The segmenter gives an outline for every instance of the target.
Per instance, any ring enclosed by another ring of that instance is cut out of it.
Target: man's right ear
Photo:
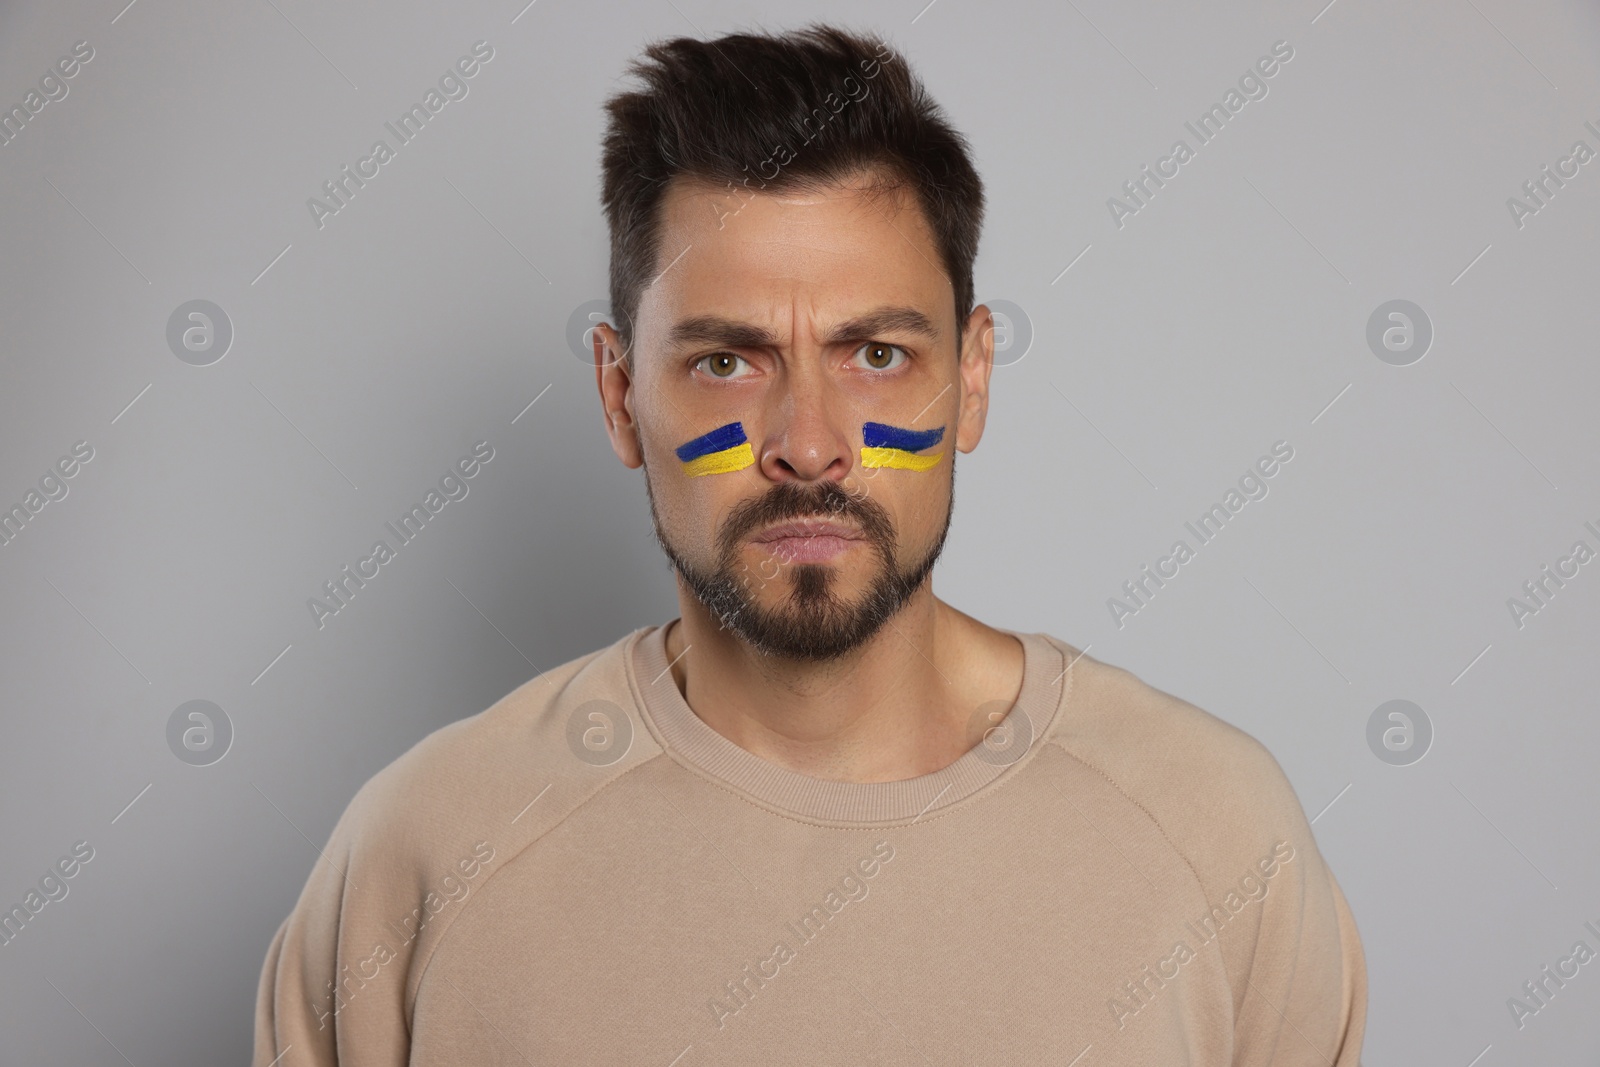
[[[629,361],[623,358],[624,349],[619,335],[611,325],[602,322],[591,330],[597,387],[600,395],[606,429],[615,453],[627,467],[635,469],[643,465],[642,451],[637,432],[633,400],[633,376]]]

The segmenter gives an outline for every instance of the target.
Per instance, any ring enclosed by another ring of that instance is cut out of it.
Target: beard
[[[655,538],[683,583],[718,622],[762,654],[790,660],[821,661],[836,660],[867,642],[901,609],[928,578],[942,550],[953,511],[953,466],[951,496],[938,537],[928,551],[908,568],[899,566],[894,525],[886,510],[874,500],[853,496],[831,480],[808,485],[780,482],[762,496],[736,505],[716,534],[716,562],[709,572],[696,567],[672,543],[657,514],[647,467],[646,484]],[[778,573],[769,578],[751,571],[740,560],[740,547],[750,532],[780,521],[819,518],[856,522],[877,562],[864,593],[852,602],[838,594],[838,574],[827,564],[779,562]],[[751,586],[785,583],[789,590],[773,607],[764,607],[757,600]]]

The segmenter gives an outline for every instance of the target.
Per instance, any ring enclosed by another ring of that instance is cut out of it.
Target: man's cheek
[[[675,450],[675,455],[683,473],[690,477],[732,473],[745,469],[754,463],[754,455],[741,423],[734,420],[679,445]]]
[[[915,472],[928,472],[939,466],[944,457],[940,444],[944,441],[946,428],[942,426],[917,430],[869,420],[863,424],[860,460],[864,468],[887,468]]]

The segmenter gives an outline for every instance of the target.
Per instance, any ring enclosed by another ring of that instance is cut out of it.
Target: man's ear
[[[957,418],[956,447],[960,452],[970,452],[976,447],[985,427],[989,396],[990,375],[993,367],[994,325],[992,314],[987,306],[981,304],[974,308],[965,326],[958,368],[960,395]]]
[[[601,399],[604,421],[614,452],[627,467],[635,469],[643,465],[642,450],[638,435],[634,412],[633,371],[628,360],[623,357],[624,349],[618,334],[609,324],[602,323],[595,326],[591,331],[597,386]]]

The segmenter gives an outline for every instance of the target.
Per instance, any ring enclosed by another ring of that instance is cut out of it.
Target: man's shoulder
[[[1359,1051],[1366,1006],[1365,963],[1349,907],[1325,862],[1293,786],[1272,753],[1257,738],[1191,702],[1150,685],[1130,671],[1084,656],[1071,666],[1072,687],[1047,737],[1086,773],[1104,777],[1141,818],[1148,818],[1193,876],[1200,899],[1186,901],[1178,944],[1201,951],[1214,940],[1220,947],[1233,994],[1236,1033],[1278,1034],[1282,1019],[1300,1017],[1296,1035],[1282,1034],[1279,1047],[1310,1040],[1317,1046]],[[1347,1050],[1337,1061],[1344,1065],[1354,1058]]]
[[[336,830],[355,850],[422,857],[456,851],[479,840],[520,846],[552,824],[546,812],[567,812],[610,782],[660,751],[643,725],[632,690],[626,657],[639,629],[611,644],[540,672],[477,713],[434,730],[366,781],[350,802]]]
[[[1153,686],[1129,670],[1088,656],[1057,640],[1071,664],[1066,674],[1071,680],[1066,701],[1046,739],[1110,782],[1132,803],[1145,810],[1186,858],[1270,847],[1275,840],[1310,840],[1309,828],[1295,790],[1276,758],[1256,737],[1196,704]]]

